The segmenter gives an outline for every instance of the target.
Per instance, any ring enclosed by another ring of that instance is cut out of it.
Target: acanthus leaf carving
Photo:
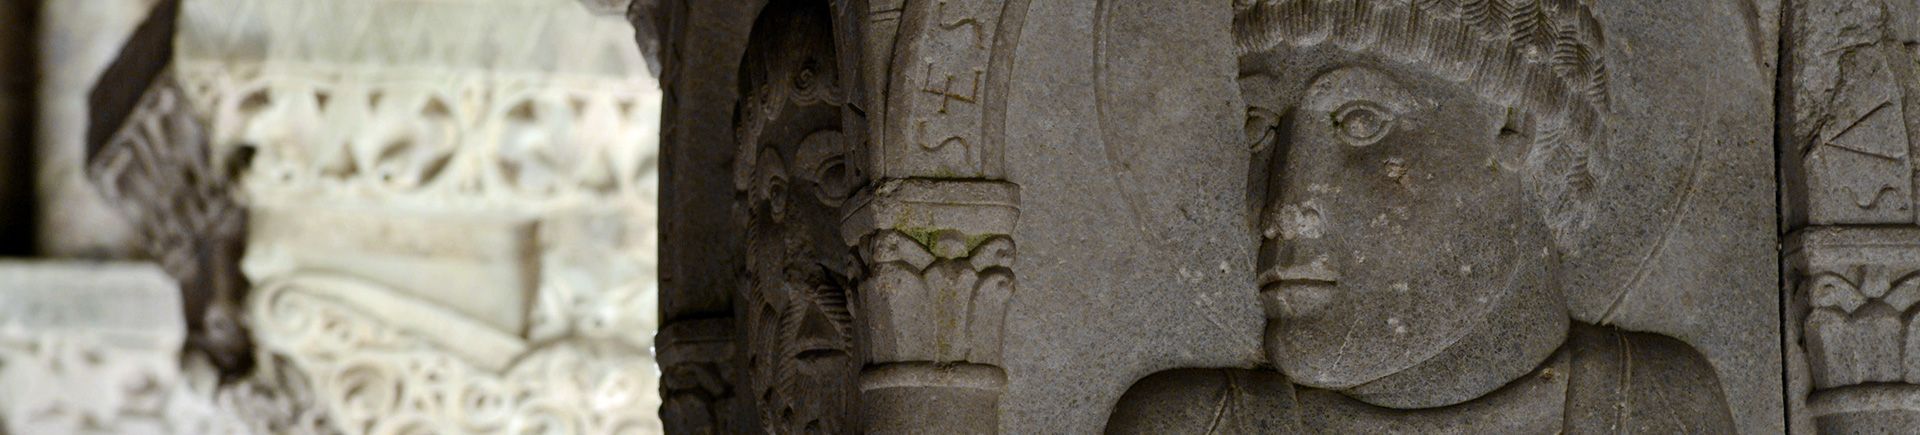
[[[861,284],[860,305],[870,311],[861,330],[869,332],[867,361],[874,363],[923,361],[932,362],[964,362],[996,365],[1001,363],[1001,343],[1006,311],[1015,288],[1011,267],[1013,240],[1003,234],[969,242],[966,236],[951,230],[926,235],[931,246],[901,231],[882,231],[868,236],[861,250],[870,262],[871,276]]]

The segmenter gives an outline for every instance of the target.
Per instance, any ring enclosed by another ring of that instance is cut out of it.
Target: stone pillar
[[[37,72],[34,164],[36,193],[36,250],[40,256],[100,259],[131,259],[144,254],[141,230],[127,220],[107,198],[102,197],[86,171],[88,146],[86,133],[90,119],[89,94],[99,82],[105,69],[118,59],[135,28],[147,21],[159,0],[112,0],[75,2],[49,1],[41,3],[36,41],[38,61],[34,65]]]
[[[865,430],[876,433],[904,433],[928,429],[949,433],[998,433],[1000,400],[1007,383],[1002,357],[1007,308],[1015,293],[1015,226],[1020,216],[1020,187],[1006,179],[1004,128],[1008,73],[1027,7],[1024,1],[956,1],[922,2],[876,1],[842,15],[859,17],[864,107],[872,107],[867,160],[874,169],[874,181],[842,223],[842,234],[858,248],[868,274],[859,291],[859,329],[866,338],[865,361],[859,378]]]
[[[1007,385],[1001,353],[1007,309],[1015,291],[1015,245],[1012,235],[1018,215],[1018,186],[1000,180],[934,180],[911,178],[886,181],[878,187],[870,201],[857,207],[843,228],[859,249],[869,275],[859,288],[859,330],[866,336],[865,366],[859,378],[865,428],[872,433],[909,433],[929,426],[947,433],[998,433],[998,402]]]
[[[1920,422],[1920,333],[1911,308],[1920,300],[1920,222],[1916,220],[1915,132],[1920,130],[1920,120],[1910,113],[1920,109],[1920,53],[1913,49],[1920,40],[1920,4],[1910,1],[1800,0],[1787,2],[1779,136],[1783,226],[1789,233],[1783,248],[1783,275],[1790,412],[1794,432],[1848,433],[1907,430]]]
[[[745,310],[736,310],[734,301],[743,281],[743,230],[731,224],[734,218],[733,161],[737,152],[731,118],[740,93],[738,80],[740,58],[760,2],[742,1],[634,0],[628,16],[636,30],[637,43],[659,76],[663,91],[660,121],[660,283],[659,310],[662,322],[657,349],[662,367],[662,421],[668,433],[740,433],[760,431],[755,397],[749,390],[743,334],[739,322]]]

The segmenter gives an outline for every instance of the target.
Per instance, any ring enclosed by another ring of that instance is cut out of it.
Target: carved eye
[[[1376,103],[1364,100],[1357,100],[1348,103],[1335,110],[1331,116],[1334,127],[1345,142],[1352,146],[1363,147],[1377,143],[1392,131],[1395,121],[1392,112]]]

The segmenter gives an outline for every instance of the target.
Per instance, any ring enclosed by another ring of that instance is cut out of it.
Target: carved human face
[[[1309,77],[1254,75],[1241,79],[1252,113],[1272,113],[1270,121],[1250,118],[1250,135],[1269,134],[1274,160],[1267,203],[1260,219],[1262,302],[1270,319],[1266,345],[1271,361],[1302,385],[1344,390],[1393,374],[1434,357],[1481,324],[1514,292],[1539,291],[1549,249],[1544,225],[1527,198],[1521,171],[1532,133],[1524,118],[1485,100],[1465,86],[1390,67],[1344,67]],[[1271,131],[1252,127],[1271,124]],[[1308,84],[1288,86],[1278,81]]]
[[[855,385],[860,367],[852,329],[854,312],[847,301],[848,277],[854,272],[852,253],[838,233],[842,202],[862,183],[859,172],[847,165],[848,135],[842,134],[844,109],[832,46],[830,14],[823,2],[777,2],[768,6],[756,22],[742,68],[742,103],[737,109],[735,179],[744,194],[745,257],[748,288],[733,303],[745,308],[748,371],[761,426],[773,433],[840,433],[857,429],[858,392]]]

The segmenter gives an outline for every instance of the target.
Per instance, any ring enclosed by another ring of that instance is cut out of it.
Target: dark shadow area
[[[35,201],[35,167],[34,130],[36,107],[36,36],[39,0],[9,0],[0,3],[0,256],[33,256],[38,225]]]

